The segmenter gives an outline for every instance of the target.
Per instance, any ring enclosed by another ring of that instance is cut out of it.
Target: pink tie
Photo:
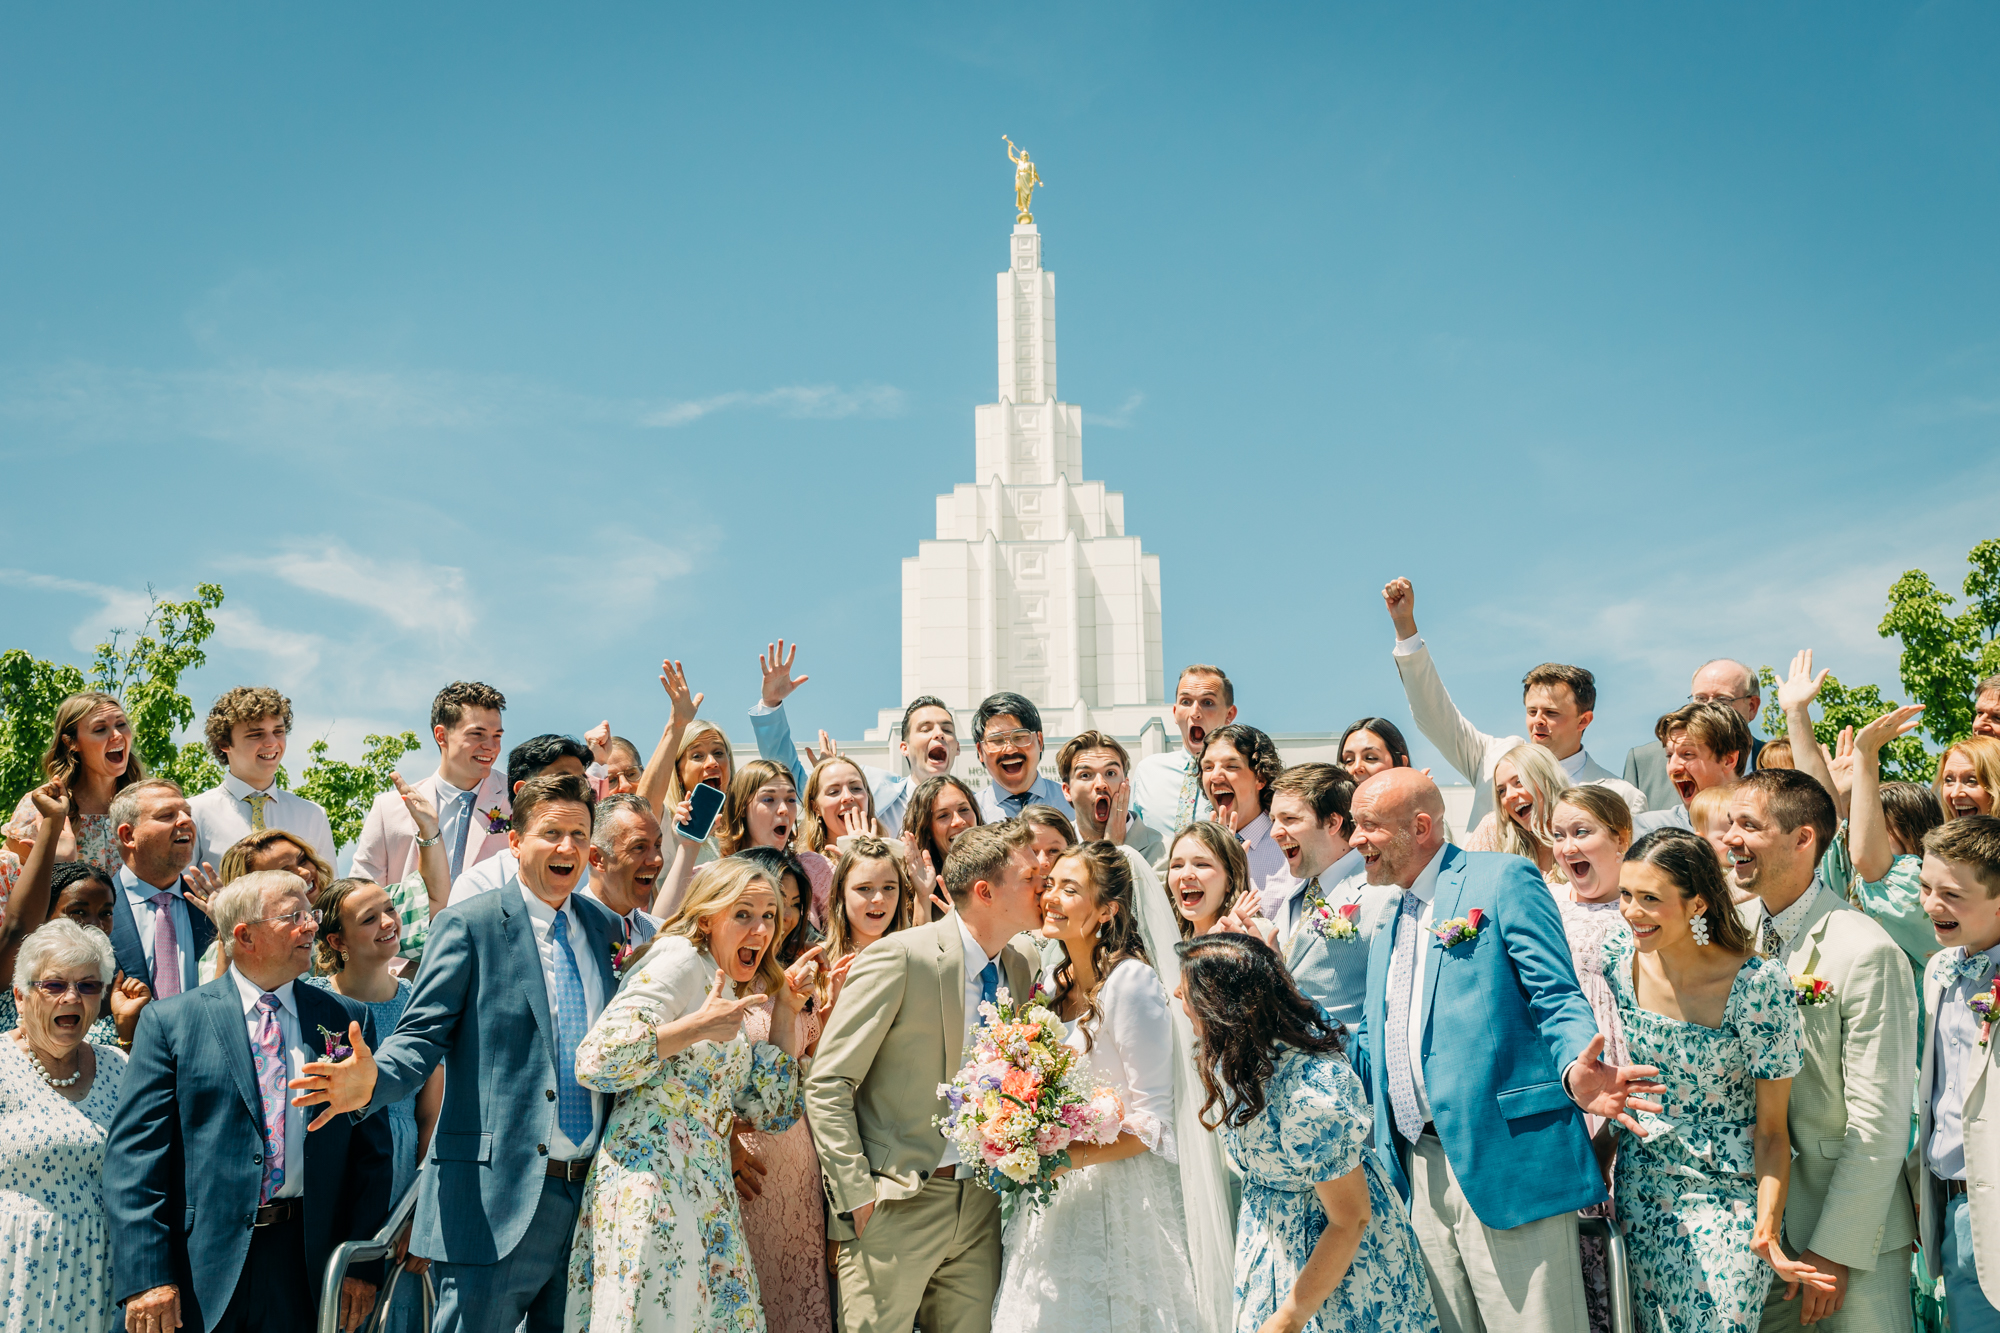
[[[268,1204],[285,1182],[285,1140],[289,1069],[277,1015],[279,1001],[273,993],[265,992],[257,1000],[260,1019],[256,1034],[255,1064],[265,1123],[265,1143],[261,1201]]]
[[[172,910],[176,895],[161,890],[148,899],[155,906],[153,968],[154,974],[152,991],[155,998],[164,998],[182,993],[182,980],[177,937]]]

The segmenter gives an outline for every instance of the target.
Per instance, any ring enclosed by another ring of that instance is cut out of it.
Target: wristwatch
[[[420,836],[415,840],[418,847],[423,848],[428,848],[438,845],[442,839],[442,831],[440,827],[439,833],[429,839],[425,839]]]

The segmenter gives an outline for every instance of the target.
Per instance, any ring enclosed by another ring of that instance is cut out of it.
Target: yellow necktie
[[[251,793],[244,798],[251,810],[251,825],[254,832],[266,831],[265,807],[276,798],[266,793]]]

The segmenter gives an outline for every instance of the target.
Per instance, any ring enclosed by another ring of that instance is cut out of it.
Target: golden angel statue
[[[1027,151],[1015,147],[1008,136],[1003,134],[1003,141],[1007,142],[1009,160],[1015,164],[1015,186],[1018,224],[1031,224],[1034,220],[1030,209],[1032,192],[1038,186],[1043,184]]]

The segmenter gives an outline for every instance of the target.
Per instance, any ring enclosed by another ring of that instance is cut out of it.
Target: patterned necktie
[[[1759,929],[1759,952],[1762,957],[1768,959],[1777,959],[1782,951],[1783,943],[1771,916],[1767,914],[1761,918]]]
[[[286,1177],[285,1139],[289,1068],[277,1014],[279,1001],[275,994],[267,992],[258,997],[259,1024],[257,1029],[254,1056],[264,1118],[264,1157],[261,1202],[269,1203],[284,1185]]]
[[[1959,958],[1949,959],[1943,964],[1944,984],[1947,990],[1962,979],[1981,980],[1994,961],[1990,954],[1984,952],[1965,954],[1961,948]]]
[[[267,793],[253,792],[243,798],[251,812],[251,826],[253,831],[260,832],[267,830],[266,815],[266,807],[276,799]]]
[[[1193,815],[1200,793],[1198,763],[1191,754],[1187,770],[1184,775],[1176,804],[1176,817],[1173,830],[1183,828],[1193,821]]]
[[[1387,983],[1387,1014],[1383,1036],[1387,1084],[1396,1126],[1406,1140],[1414,1142],[1422,1132],[1423,1120],[1416,1096],[1411,1068],[1412,1053],[1409,1043],[1409,1020],[1412,988],[1421,931],[1418,926],[1421,904],[1415,894],[1405,889],[1399,906],[1395,940]]]
[[[176,895],[166,891],[158,891],[147,899],[155,907],[152,992],[156,1000],[180,994],[183,988],[176,927],[172,910]]]
[[[558,1125],[573,1145],[582,1146],[589,1138],[595,1122],[590,1093],[575,1078],[575,1053],[587,1030],[587,1006],[582,981],[570,941],[567,912],[558,910],[551,931],[554,953],[553,969],[556,997]]]
[[[990,960],[980,974],[981,988],[981,1003],[996,1003],[999,973],[996,960]]]
[[[452,878],[456,880],[461,873],[468,841],[473,805],[476,795],[474,791],[462,792],[454,802],[454,812],[452,816],[456,826],[452,836],[449,866]]]

